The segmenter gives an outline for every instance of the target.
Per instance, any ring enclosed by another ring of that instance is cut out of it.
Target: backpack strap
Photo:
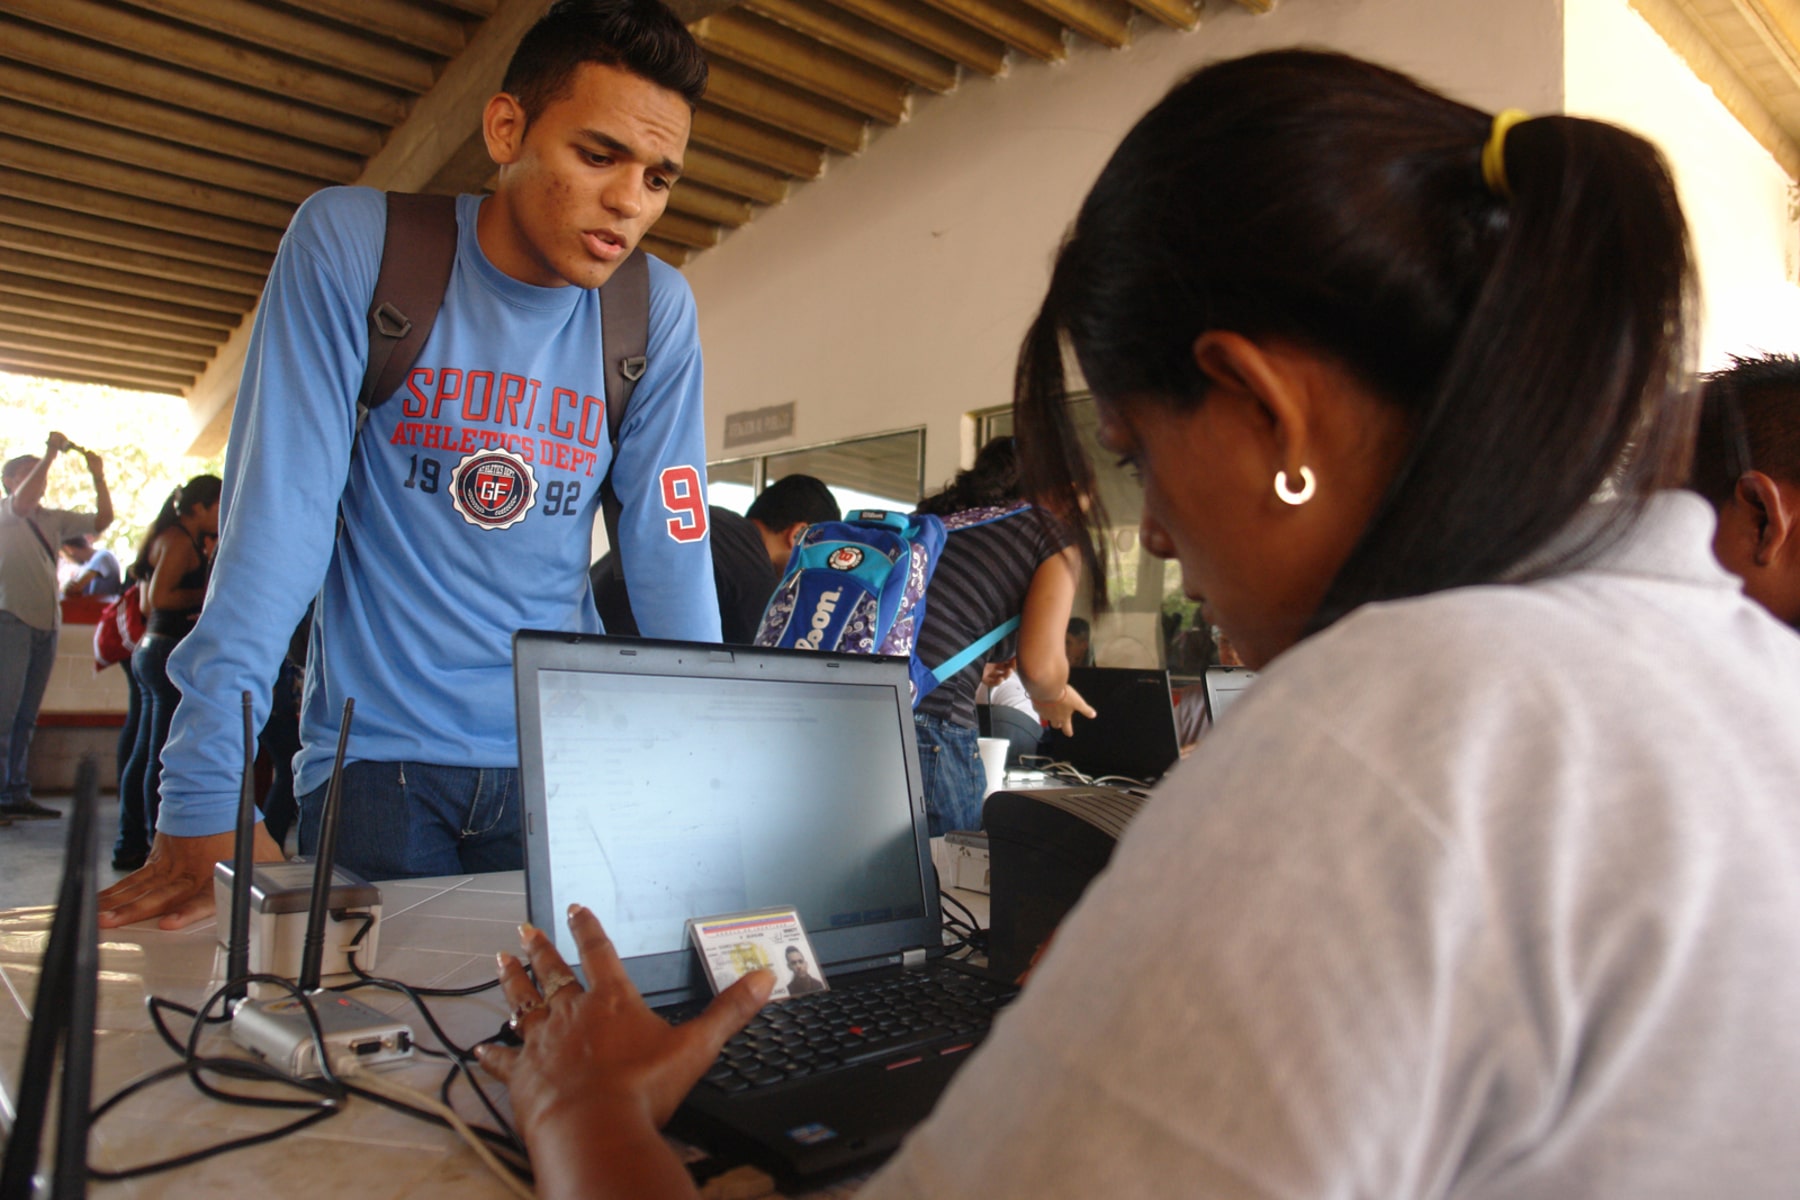
[[[370,412],[390,398],[406,378],[431,331],[445,295],[455,260],[458,238],[455,196],[390,193],[386,194],[387,218],[381,262],[368,316],[369,342],[365,370],[357,405],[357,430],[361,429]]]
[[[1022,618],[1015,616],[989,632],[931,671],[931,675],[941,684],[961,671],[980,655],[1005,638],[1020,626]]]
[[[606,358],[604,378],[612,461],[616,462],[621,432],[635,385],[647,368],[650,286],[648,253],[639,248],[624,260],[601,290],[602,344]],[[618,522],[622,506],[612,484],[612,462],[601,483],[601,498],[609,548],[618,549]]]

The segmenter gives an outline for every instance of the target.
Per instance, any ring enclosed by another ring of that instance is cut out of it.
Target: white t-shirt
[[[1033,979],[927,1120],[860,1197],[1371,1197],[1790,1197],[1800,1184],[1800,791],[1800,639],[1751,602],[1710,556],[1711,512],[1696,496],[1659,496],[1631,538],[1582,571],[1538,583],[1470,588],[1364,609],[1280,657],[1158,791],[1058,936]]]
[[[60,594],[57,583],[57,558],[55,549],[66,537],[94,532],[95,514],[52,509],[40,505],[27,519],[14,513],[12,496],[0,497],[0,610],[9,613],[36,629],[55,630],[60,622]]]

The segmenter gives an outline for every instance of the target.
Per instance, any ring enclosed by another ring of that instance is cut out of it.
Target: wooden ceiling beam
[[[409,101],[397,92],[337,72],[316,70],[288,57],[254,49],[94,0],[6,0],[9,11],[37,23],[208,75],[257,88],[265,92],[390,127],[405,119]]]
[[[381,189],[419,191],[480,131],[482,115],[490,98],[497,92],[518,41],[550,6],[550,0],[504,0],[492,8],[492,15],[470,38],[466,50],[445,67],[435,86],[415,103],[404,122],[392,130],[380,152],[371,157],[357,183]]]
[[[0,249],[20,251],[100,268],[156,277],[252,297],[260,296],[264,276],[188,260],[168,257],[144,251],[6,223],[0,214]]]
[[[157,319],[207,330],[216,339],[228,334],[237,323],[237,317],[214,310],[183,306],[121,292],[83,286],[7,271],[0,271],[0,304],[19,312],[19,305],[31,300],[45,300],[85,307],[101,314],[120,314]],[[120,328],[141,328],[127,324]],[[23,311],[38,311],[27,306]]]
[[[337,27],[293,14],[273,5],[240,0],[123,0],[127,5],[343,73],[353,78],[372,81],[415,95],[428,91],[437,74],[432,58]]]
[[[171,302],[214,314],[228,328],[255,304],[256,296],[193,285],[173,280],[17,250],[6,254],[5,265],[15,276],[34,277],[52,284],[73,284],[104,292]]]
[[[297,205],[325,182],[206,152],[6,100],[0,98],[0,129],[48,146],[93,157],[114,165],[139,168],[183,179],[202,179],[215,186]]]
[[[65,360],[67,366],[77,368],[87,364],[106,364],[111,367],[139,368],[167,373],[191,380],[204,366],[204,359],[161,354],[141,349],[125,349],[97,344],[43,343],[39,339],[0,327],[0,352],[26,353]]]
[[[93,190],[112,191],[280,230],[284,229],[295,206],[127,165],[111,163],[18,138],[0,135],[0,167],[44,175]],[[10,186],[0,181],[0,191]]]
[[[707,104],[724,108],[846,154],[859,153],[866,143],[867,127],[863,117],[787,85],[727,62],[710,62],[710,77],[706,97]]]
[[[957,64],[947,58],[847,13],[801,0],[748,0],[743,9],[760,15],[926,89],[943,94],[953,89],[958,79]]]
[[[678,213],[731,228],[741,227],[752,219],[754,209],[750,203],[697,183],[684,176],[670,195],[668,211]]]
[[[762,169],[691,144],[684,157],[683,180],[701,183],[764,205],[778,204],[786,198],[788,183],[782,175]]]
[[[965,21],[1016,50],[1043,61],[1062,61],[1067,53],[1063,27],[1060,22],[1037,11],[1016,0],[924,0],[931,6]]]
[[[0,363],[15,368],[26,367],[37,373],[73,371],[126,381],[154,382],[166,386],[183,386],[193,378],[193,373],[180,368],[160,365],[115,365],[74,352],[66,354],[42,349],[0,347]]]
[[[650,229],[648,236],[657,240],[669,242],[698,249],[709,248],[717,244],[721,236],[721,231],[717,225],[669,212],[665,213]]]
[[[37,315],[0,310],[0,335],[29,336],[40,340],[90,347],[104,346],[118,353],[141,351],[194,359],[202,365],[211,352],[210,344],[187,343],[140,333],[110,328],[85,321],[65,321]]]
[[[828,0],[835,6],[970,69],[992,77],[1000,75],[1005,70],[1007,46],[955,17],[924,6],[916,0]]]
[[[57,369],[38,362],[30,361],[30,356],[0,353],[0,369],[9,369],[17,373],[81,383],[86,383],[179,396],[185,391],[185,384],[137,377],[126,372],[114,373],[111,368],[82,371]]]
[[[825,157],[822,147],[702,103],[702,107],[694,115],[691,142],[734,156],[794,178],[815,179],[823,173]]]
[[[380,150],[371,156],[356,183],[389,190],[418,191],[427,186],[479,129],[481,113],[490,97],[497,90],[520,37],[549,9],[550,0],[451,0],[454,6],[484,19],[460,54],[446,65],[433,88],[412,105],[404,121],[391,130]],[[189,453],[210,454],[223,445],[247,353],[252,322],[247,320],[219,345],[211,363],[186,393],[193,425],[198,431]]]
[[[693,24],[693,36],[713,59],[725,58],[839,104],[885,124],[901,124],[911,93],[904,82],[805,36],[755,14],[732,9]]]
[[[641,249],[656,256],[664,261],[677,268],[683,267],[692,256],[692,252],[688,248],[661,239],[646,237],[640,243]]]
[[[0,195],[0,224],[140,252],[222,272],[239,273],[260,283],[272,265],[273,255],[237,246],[182,235],[8,197]]]
[[[30,69],[13,62],[0,60],[0,96],[104,125],[226,155],[253,163],[278,162],[295,174],[344,184],[354,179],[362,167],[362,159],[282,136],[266,133],[111,90],[87,86],[69,78]]]
[[[1133,9],[1125,0],[1025,0],[1026,4],[1098,43],[1112,49],[1124,48],[1130,41],[1130,25]]]
[[[256,130],[328,148],[359,159],[375,154],[382,146],[381,132],[375,125],[300,105],[254,90],[65,37],[33,25],[0,17],[0,45],[7,46],[9,56],[49,71],[178,108],[211,115],[230,114],[230,119]]]
[[[1134,7],[1172,28],[1188,31],[1197,27],[1201,18],[1200,4],[1203,0],[1130,0]]]
[[[452,195],[492,191],[497,178],[497,168],[487,150],[484,136],[478,129],[438,169],[420,190],[427,193]]]
[[[15,170],[0,172],[0,194],[43,206],[57,208],[140,227],[272,254],[280,242],[281,230],[106,191],[101,191],[53,178]]]
[[[216,331],[164,320],[138,312],[122,312],[50,299],[36,295],[10,295],[0,288],[0,321],[11,322],[28,317],[55,323],[67,329],[86,331],[85,335],[96,339],[113,334],[150,336],[174,349],[209,354],[221,335]]]
[[[774,77],[892,126],[906,116],[911,91],[904,81],[775,22],[740,10],[729,10],[695,23],[690,29],[709,56],[722,57]]]
[[[291,6],[373,33],[444,59],[452,58],[462,50],[466,41],[466,30],[462,20],[426,6],[399,0],[288,0]]]

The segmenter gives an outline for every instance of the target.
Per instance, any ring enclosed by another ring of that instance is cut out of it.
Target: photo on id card
[[[795,908],[782,908],[691,919],[687,923],[690,936],[701,957],[714,994],[720,993],[751,971],[772,967],[777,983],[769,998],[775,1001],[829,989]]]

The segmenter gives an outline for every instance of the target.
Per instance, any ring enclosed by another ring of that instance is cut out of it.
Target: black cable
[[[88,1178],[108,1182],[128,1180],[187,1166],[233,1151],[272,1142],[338,1114],[348,1093],[332,1072],[324,1048],[322,1029],[311,1003],[292,983],[274,976],[253,975],[231,980],[209,996],[198,1011],[154,996],[146,998],[154,1029],[182,1060],[128,1082],[96,1107],[89,1116],[91,1126],[126,1099],[154,1085],[184,1074],[201,1093],[225,1102],[247,1106],[307,1110],[303,1116],[273,1130],[243,1136],[184,1154],[117,1170],[87,1167]],[[199,1036],[206,1026],[220,1022],[210,1012],[230,992],[256,982],[283,987],[302,1001],[323,1073],[319,1080],[298,1080],[270,1065],[256,1060],[205,1056],[198,1052]],[[262,1079],[283,1083],[314,1094],[314,1099],[287,1099],[245,1095],[215,1087],[202,1076],[207,1071],[238,1080]],[[187,1015],[194,1020],[185,1043],[174,1036],[161,1016],[164,1009]]]
[[[351,972],[361,981],[374,982],[377,978],[362,968],[355,960],[354,953],[374,923],[373,913],[360,913],[332,914],[332,920],[341,922],[359,918],[365,923],[346,946],[346,958]],[[418,996],[455,997],[479,994],[498,987],[501,980],[497,977],[484,983],[460,988],[439,988],[412,986],[410,990]]]
[[[363,987],[377,987],[402,994],[411,1002],[443,1049],[449,1053],[454,1064],[452,1074],[460,1070],[467,1078],[478,1099],[512,1146],[523,1152],[523,1142],[466,1064],[474,1061],[473,1048],[463,1048],[448,1037],[429,1010],[423,999],[426,992],[396,980],[374,977],[359,969],[355,961],[355,944],[367,930],[366,926],[353,941],[346,957],[353,971],[358,977],[356,982],[331,989],[343,993]]]
[[[971,928],[978,928],[979,922],[973,911],[946,890],[940,889],[940,899],[958,909],[966,920],[962,922]]]

